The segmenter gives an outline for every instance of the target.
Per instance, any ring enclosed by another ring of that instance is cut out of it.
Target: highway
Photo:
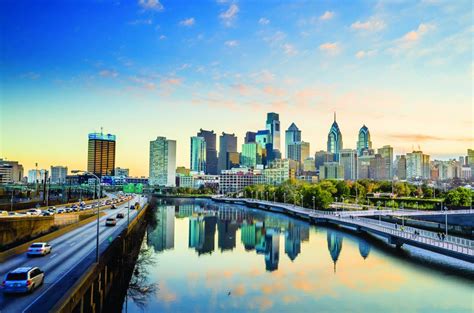
[[[67,289],[63,281],[67,281],[70,286],[74,281],[70,280],[74,271],[78,272],[75,276],[80,275],[83,269],[78,269],[79,265],[83,266],[92,264],[95,260],[96,238],[96,220],[65,234],[51,241],[52,249],[52,253],[43,257],[28,258],[25,254],[18,255],[9,259],[4,263],[0,264],[0,273],[2,281],[6,273],[18,267],[29,266],[37,266],[45,272],[45,281],[43,285],[35,290],[32,294],[26,295],[5,295],[0,291],[0,313],[9,312],[41,312],[46,311],[44,305],[45,301],[49,300],[51,292],[62,295]],[[109,240],[115,238],[127,225],[127,202],[114,209],[110,209],[104,210],[105,216],[100,218],[99,237],[101,248],[109,244]],[[117,219],[117,225],[113,227],[105,226],[105,220],[109,217],[114,217],[119,212],[124,214],[125,218],[121,219]],[[147,199],[136,195],[130,202],[131,205],[136,202],[140,202],[140,207],[143,207]],[[130,210],[130,222],[137,214],[137,210]],[[40,309],[37,308],[40,303],[42,304]]]

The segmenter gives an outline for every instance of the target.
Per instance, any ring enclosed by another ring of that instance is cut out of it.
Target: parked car
[[[123,213],[117,213],[116,216],[117,220],[119,217],[121,219],[125,217]]]
[[[66,213],[74,212],[73,211],[73,209],[69,208],[66,208],[64,209]]]
[[[92,209],[92,206],[91,205],[87,205],[86,207],[85,205],[85,209]]]
[[[116,226],[117,222],[118,221],[114,218],[107,218],[106,221],[105,225],[108,226]]]
[[[37,267],[20,267],[8,273],[7,274],[1,286],[4,293],[30,293],[40,286],[44,283],[44,272]]]
[[[27,211],[26,214],[29,215],[38,215],[42,213],[42,211],[38,209],[31,209]]]
[[[0,211],[0,216],[7,216],[10,214],[6,211]]]
[[[51,216],[54,215],[50,212],[46,210],[45,210],[39,215],[42,216]]]
[[[111,209],[117,209],[117,208],[113,203],[110,208]]]
[[[60,208],[56,210],[56,214],[60,214],[65,213],[65,209],[61,208]]]
[[[51,245],[49,243],[45,242],[41,242],[37,243],[33,243],[29,248],[27,252],[27,256],[43,256],[47,254],[51,253],[52,249]]]
[[[73,209],[77,209],[78,207],[78,205],[74,204],[70,207]]]

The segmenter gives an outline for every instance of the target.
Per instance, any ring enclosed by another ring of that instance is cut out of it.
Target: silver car
[[[44,272],[37,267],[20,267],[10,272],[6,275],[1,287],[4,293],[30,293],[43,284],[44,280]]]
[[[29,248],[27,252],[27,256],[43,256],[47,254],[51,253],[52,249],[51,245],[49,243],[45,242],[41,242],[37,243],[33,243]]]

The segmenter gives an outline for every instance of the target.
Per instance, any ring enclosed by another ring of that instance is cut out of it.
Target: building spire
[[[336,112],[334,112],[334,122],[336,122]]]

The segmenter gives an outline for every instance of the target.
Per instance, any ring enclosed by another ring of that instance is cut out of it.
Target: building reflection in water
[[[360,255],[365,259],[367,258],[370,252],[371,248],[370,244],[365,240],[363,238],[359,238],[358,236],[358,243]]]
[[[274,271],[278,269],[279,255],[279,244],[280,230],[271,228],[266,230],[265,237],[265,263],[267,271]]]
[[[334,266],[334,273],[336,273],[336,264],[342,249],[343,238],[339,232],[331,231],[333,230],[328,229],[327,232],[327,239],[328,249],[332,258]]]
[[[147,230],[147,242],[148,246],[152,246],[156,252],[160,252],[165,250],[174,248],[174,234],[175,212],[175,206],[166,205],[168,206],[158,206],[156,214],[156,225],[150,226]]]
[[[217,217],[213,216],[199,216],[197,217],[191,217],[189,220],[189,248],[193,248],[197,251],[199,255],[204,254],[211,254],[214,250],[214,243],[215,233],[216,229]]]
[[[301,225],[290,222],[287,229],[285,233],[285,252],[292,262],[294,261],[301,251],[301,242],[308,241],[309,239],[309,226],[302,224]]]

